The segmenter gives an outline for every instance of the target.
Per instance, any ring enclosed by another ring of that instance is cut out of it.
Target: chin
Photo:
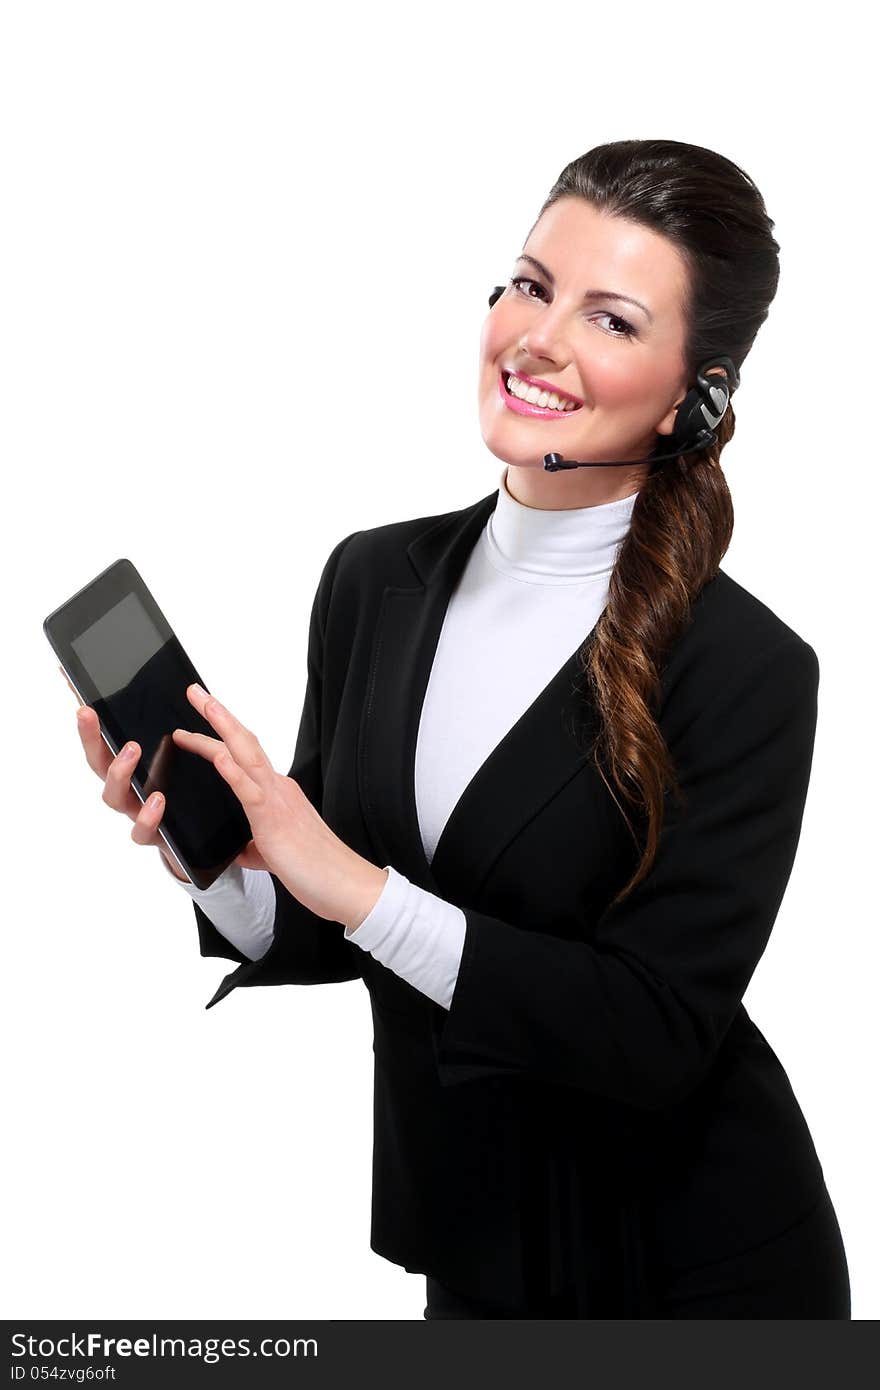
[[[513,452],[509,447],[505,449],[499,442],[484,434],[483,439],[487,449],[502,463],[511,467],[543,470],[543,462],[544,454],[551,451],[549,447],[545,448],[540,452],[537,451],[533,454],[522,455],[522,451]]]

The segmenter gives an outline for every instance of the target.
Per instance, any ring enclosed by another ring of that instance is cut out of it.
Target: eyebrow
[[[595,289],[590,289],[584,292],[584,300],[602,299],[630,303],[641,309],[647,317],[649,322],[653,323],[653,316],[644,304],[633,298],[614,291]],[[523,260],[527,262],[539,271],[549,282],[552,288],[555,284],[555,280],[550,270],[537,259],[522,252],[518,257],[517,261]]]

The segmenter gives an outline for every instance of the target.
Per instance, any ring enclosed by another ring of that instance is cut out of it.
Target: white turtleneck
[[[445,824],[468,784],[485,760],[591,630],[607,603],[609,580],[620,544],[628,531],[636,495],[595,506],[565,510],[544,510],[521,505],[506,489],[506,466],[501,476],[497,504],[466,563],[447,608],[421,714],[415,758],[415,792],[419,825],[426,857],[431,862]],[[450,1006],[464,943],[466,920],[461,909],[412,883],[388,864],[386,882],[371,912],[344,935],[446,1009]],[[269,873],[232,866],[206,891],[181,883],[222,934],[251,959],[259,959],[272,943],[275,906],[274,890]]]

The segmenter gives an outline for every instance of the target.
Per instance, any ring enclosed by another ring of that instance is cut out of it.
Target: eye
[[[608,319],[622,326],[620,330],[601,329],[601,331],[618,338],[630,338],[636,335],[636,328],[622,317],[607,311],[596,314],[590,314],[591,318],[599,317]],[[547,294],[543,287],[538,281],[525,277],[513,277],[509,282],[519,293],[523,293],[527,297],[534,297],[519,288],[524,285],[534,286],[542,294]]]

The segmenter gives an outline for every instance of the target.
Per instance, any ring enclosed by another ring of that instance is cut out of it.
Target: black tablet
[[[240,802],[210,761],[173,743],[172,732],[177,726],[217,737],[216,732],[186,698],[187,687],[196,681],[209,691],[134,565],[127,559],[119,559],[46,618],[42,626],[75,692],[98,713],[103,738],[115,756],[129,739],[138,743],[142,755],[130,782],[142,803],[157,789],[165,795],[165,809],[159,832],[175,859],[197,888],[208,888],[252,839],[251,828]]]

